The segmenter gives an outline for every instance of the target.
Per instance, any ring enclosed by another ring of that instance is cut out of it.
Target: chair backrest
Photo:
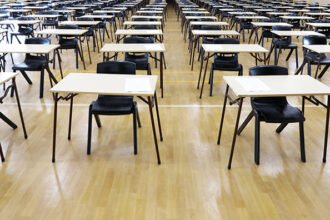
[[[257,76],[276,75],[288,75],[288,69],[285,67],[278,66],[274,65],[266,65],[262,66],[256,66],[249,69],[249,75],[252,76]],[[254,103],[276,103],[280,105],[281,104],[287,104],[287,100],[286,97],[262,97],[260,98],[251,98],[251,105],[253,106]]]
[[[68,25],[62,25],[58,26],[58,29],[79,29],[79,26],[77,25],[72,25],[66,24]],[[62,40],[69,39],[74,39],[78,38],[76,36],[64,35],[60,35],[59,37],[59,41],[61,44]]]
[[[105,61],[107,62],[102,62],[97,64],[97,73],[110,74],[126,74],[135,75],[136,73],[136,64],[131,62],[125,61]]]
[[[50,40],[47,38],[39,38],[35,37],[37,38],[26,38],[25,40],[25,44],[37,44],[48,45],[50,44]],[[29,53],[27,53],[25,57],[25,60],[32,60],[36,58],[37,57],[47,57],[47,55],[32,55]]]
[[[278,44],[287,45],[291,44],[291,37],[277,37],[275,34],[274,36],[274,43]],[[279,31],[291,31],[292,29],[292,27],[288,26],[283,26],[277,25],[272,27],[272,30]]]
[[[302,44],[305,45],[327,45],[327,39],[325,36],[321,36],[311,35],[309,36],[304,36],[302,40]],[[304,57],[305,58],[315,61],[317,59],[322,59],[326,57],[326,55],[324,54],[320,54],[313,51],[311,51],[303,47],[303,51]]]
[[[123,42],[126,43],[154,43],[154,40],[151,38],[147,37],[143,37],[131,36],[133,37],[128,37],[124,38]]]
[[[215,59],[214,57],[216,63],[222,66],[233,67],[235,67],[239,65],[238,58],[238,53],[218,53],[217,55],[216,53]],[[217,38],[213,39],[213,41],[214,44],[240,44],[240,42],[238,39],[232,38]]]
[[[157,26],[151,25],[135,25],[134,28],[135,29],[150,30],[158,29],[155,27]]]
[[[214,25],[202,25],[201,28],[201,30],[221,30],[220,26]]]

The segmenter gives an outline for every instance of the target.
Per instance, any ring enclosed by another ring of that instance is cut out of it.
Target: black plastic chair
[[[327,54],[320,54],[309,50],[305,48],[303,48],[304,58],[302,65],[297,69],[296,74],[301,73],[303,72],[303,68],[307,63],[307,74],[311,76],[311,66],[313,65],[317,65],[317,69],[315,74],[315,78],[319,78],[319,79],[326,73],[330,66],[330,58],[325,55]],[[327,45],[327,38],[324,36],[320,36],[313,35],[309,36],[305,36],[302,41],[303,45]],[[320,73],[319,75],[318,72],[321,66],[325,66],[324,67]]]
[[[19,24],[18,27],[18,31],[16,32],[12,32],[11,35],[11,44],[13,41],[13,37],[15,37],[20,44],[21,42],[18,37],[19,36],[25,36],[29,38],[34,36],[34,32],[33,25],[29,24]],[[16,19],[19,20],[34,20],[33,18],[27,17],[20,17]]]
[[[125,61],[127,61],[132,62],[136,64],[136,70],[146,70],[148,75],[151,75],[151,70],[149,62],[149,54],[147,53],[125,53]],[[128,44],[131,43],[154,43],[154,41],[152,38],[140,37],[126,37],[128,38],[124,38],[123,42]]]
[[[96,28],[93,26],[89,26],[88,29],[87,33],[85,35],[87,38],[88,41],[90,37],[91,37],[93,41],[93,49],[95,53],[95,48],[97,47],[99,53],[99,46],[96,34],[97,32]],[[94,21],[94,19],[93,18],[85,17],[79,17],[78,16],[77,21]]]
[[[230,71],[234,71],[238,72],[238,75],[243,75],[243,68],[241,64],[239,64],[238,59],[238,54],[236,53],[220,53],[215,55],[214,60],[214,61],[211,66],[210,75],[210,96],[212,96],[213,85],[214,71],[215,70]],[[216,44],[239,44],[239,40],[238,39],[230,38],[216,38],[218,39],[214,39],[213,43]]]
[[[252,111],[247,118],[240,127],[238,131],[238,135],[239,135],[251,119],[255,116],[255,162],[258,166],[260,162],[260,122],[263,121],[267,123],[280,123],[280,126],[276,130],[277,133],[279,133],[290,123],[299,123],[300,139],[300,143],[301,159],[304,163],[306,160],[305,152],[304,133],[304,123],[305,119],[302,111],[297,108],[290,105],[285,97],[260,97],[256,98],[251,98]],[[267,66],[257,66],[249,69],[249,76],[274,75],[288,75],[288,68],[272,65]]]
[[[71,49],[75,50],[76,60],[76,68],[80,67],[79,66],[78,61],[78,53],[83,63],[84,61],[83,55],[81,50],[82,48],[80,49],[78,37],[74,36],[60,35],[59,38],[59,43],[60,47],[56,50],[60,50],[64,49],[66,50]],[[61,25],[57,28],[62,29],[78,29],[80,28],[76,25]],[[55,67],[55,63],[54,61],[54,65]]]
[[[42,25],[43,28],[49,28],[47,27],[56,28],[58,25],[58,18],[60,17],[56,17],[52,18],[45,18]],[[55,11],[46,11],[44,12],[40,13],[42,14],[58,15],[59,15],[59,13]]]
[[[296,67],[297,69],[298,67],[298,48],[297,44],[292,43],[292,38],[290,37],[278,37],[275,35],[273,35],[272,44],[274,52],[275,65],[279,64],[278,63],[279,57],[282,50],[289,49],[290,51],[286,59],[287,62],[290,58],[293,52],[294,51],[295,51]],[[273,26],[272,30],[281,31],[291,31],[292,29],[291,27],[285,26]]]
[[[92,118],[93,114],[99,128],[101,127],[101,123],[99,115],[124,115],[133,114],[133,128],[134,150],[134,154],[137,154],[138,149],[137,138],[137,121],[140,128],[141,126],[138,114],[137,104],[134,100],[132,96],[125,96],[103,95],[99,95],[96,101],[93,101],[90,105],[89,109],[88,126],[88,133],[87,154],[91,154],[91,146],[92,124]],[[136,75],[136,66],[134,63],[125,61],[106,61],[108,62],[97,63],[97,73],[106,74],[127,74]]]
[[[46,70],[51,75],[48,64],[49,60],[48,55],[41,55],[37,54],[37,55],[27,53],[25,59],[23,62],[18,64],[14,64],[12,68],[14,72],[19,71],[20,71],[23,76],[28,83],[32,84],[31,80],[28,76],[26,72],[27,71],[40,71],[40,98],[43,98],[44,84],[44,71]],[[46,38],[27,38],[29,39],[25,39],[25,44],[39,44],[48,45],[50,44],[50,40]]]

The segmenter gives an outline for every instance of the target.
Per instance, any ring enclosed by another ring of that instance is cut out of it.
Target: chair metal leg
[[[301,160],[302,162],[306,162],[305,148],[304,133],[304,122],[299,122],[299,126],[300,140],[300,146],[301,156]]]
[[[0,144],[0,153],[1,161],[4,162],[5,162],[5,158],[3,152],[1,142]]]
[[[101,121],[99,115],[95,114],[93,114],[97,125],[99,129],[100,128],[102,127]]]
[[[22,70],[20,71],[23,76],[28,83],[29,84],[31,85],[32,83],[31,79],[30,79],[25,71]]]
[[[284,128],[289,124],[285,122],[283,122],[283,124],[282,122],[276,130],[277,133],[281,133]]]
[[[0,119],[1,119],[7,124],[14,129],[18,128],[17,127],[17,125],[6,116],[2,113],[0,111]]]
[[[320,80],[325,73],[326,73],[330,66],[330,65],[328,65],[325,67],[324,68],[318,76],[318,77]]]
[[[255,115],[255,162],[258,166],[260,162],[260,121],[257,115]]]
[[[254,114],[252,110],[247,117],[238,129],[237,134],[238,135],[242,134],[241,133],[245,128],[254,116]]]
[[[87,154],[90,155],[91,151],[91,143],[92,127],[92,115],[91,108],[92,110],[92,105],[89,106],[88,122],[88,133],[87,148]]]

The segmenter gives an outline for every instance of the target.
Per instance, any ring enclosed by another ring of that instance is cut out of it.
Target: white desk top
[[[252,25],[259,27],[266,27],[281,26],[285,26],[292,27],[293,25],[287,23],[279,22],[251,22]]]
[[[0,72],[0,85],[10,80],[18,75],[18,72]]]
[[[288,76],[225,76],[223,77],[236,96],[241,97],[266,97],[287,96],[320,95],[330,95],[330,87],[329,87],[317,80],[307,75],[290,75]],[[251,85],[245,85],[249,83]]]
[[[161,25],[161,22],[157,21],[126,21],[125,20],[124,25]]]
[[[183,14],[193,14],[191,13],[198,14],[209,14],[209,12],[207,11],[182,11]]]
[[[303,45],[304,48],[311,50],[318,53],[330,53],[330,45]]]
[[[107,43],[102,47],[101,52],[165,52],[165,47],[163,43],[155,43],[139,44],[135,44],[115,43]]]
[[[112,15],[98,15],[94,14],[92,15],[84,15],[81,17],[90,18],[105,19],[110,19],[115,17]]]
[[[54,11],[64,13],[73,13],[74,11],[75,10],[63,9],[56,9],[52,11]]]
[[[147,30],[143,29],[118,29],[115,34],[116,35],[161,35],[163,34],[162,30],[156,29],[151,29]]]
[[[306,25],[309,25],[315,27],[326,27],[324,28],[330,27],[330,23],[306,23]]]
[[[306,15],[315,16],[330,16],[330,13],[321,12],[323,13],[317,12],[308,12],[310,13],[305,13]]]
[[[315,19],[313,17],[305,16],[280,16],[281,18],[291,20],[306,20]]]
[[[58,23],[61,25],[71,25],[86,26],[94,26],[98,25],[101,21],[65,21]]]
[[[64,35],[79,36],[84,34],[88,31],[87,30],[79,29],[44,29],[40,31],[35,31],[35,34],[47,34],[60,35]]]
[[[134,15],[133,14],[132,19],[137,18],[145,18],[154,19],[161,20],[164,18],[161,16],[153,16],[139,15]]]
[[[78,7],[67,7],[67,9],[72,10],[86,10],[89,8],[87,7],[82,7],[76,6]]]
[[[50,91],[60,93],[80,93],[91,94],[114,95],[128,95],[132,96],[137,95],[142,95],[153,96],[156,88],[157,76],[137,75],[106,74],[86,73],[71,73],[68,75],[54,86]],[[134,80],[138,80],[135,82],[140,83],[142,82],[151,85],[145,89],[149,91],[134,91],[134,88],[127,88],[128,82]]]
[[[199,19],[210,19],[217,20],[218,18],[214,16],[186,16],[185,18],[186,20]]]
[[[0,20],[0,25],[14,24],[19,25],[19,24],[26,25],[32,25],[42,22],[39,20],[2,20],[1,22]]]
[[[24,17],[39,18],[54,18],[59,17],[62,15],[50,14],[31,14],[33,15],[28,15]]]
[[[265,20],[270,19],[268,17],[264,16],[236,16],[235,18],[242,20],[243,19],[247,19],[256,20],[260,19],[261,20]]]
[[[200,25],[215,26],[226,26],[230,25],[226,22],[210,21],[191,21],[190,23],[191,27],[193,25]]]
[[[269,51],[258,44],[202,44],[202,46],[205,51],[205,52],[222,53],[227,53],[225,52],[232,53],[266,53]]]
[[[8,32],[8,30],[6,29],[0,29],[0,34]]]
[[[92,12],[95,13],[115,13],[113,14],[117,13],[121,13],[123,11],[119,10],[96,10]]]
[[[59,45],[52,45],[54,44],[49,45],[31,44],[1,44],[0,51],[0,53],[34,53],[47,54],[59,47]]]
[[[228,14],[235,15],[255,15],[256,13],[255,12],[251,12],[239,11],[234,11],[232,12],[228,12]]]
[[[282,16],[290,14],[289,12],[266,12],[266,14],[271,15],[276,15],[274,16],[279,15],[284,15]]]
[[[145,14],[143,13],[157,14],[163,14],[163,11],[157,11],[159,10],[155,11],[150,11],[152,10],[148,11],[140,10],[141,11],[136,11],[137,14],[141,14],[141,13]]]
[[[276,31],[272,30],[271,32],[276,35],[279,36],[304,36],[313,35],[324,36],[324,35],[317,32],[311,31]]]
[[[192,34],[196,36],[196,35],[201,36],[199,35],[205,36],[209,36],[226,35],[239,35],[241,34],[236,31],[232,30],[192,30]]]

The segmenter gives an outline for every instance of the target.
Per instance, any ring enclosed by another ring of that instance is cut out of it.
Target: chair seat
[[[273,103],[259,103],[253,102],[254,109],[258,114],[261,121],[264,121],[270,123],[279,123],[288,122],[286,123],[301,122],[305,120],[305,119],[302,113],[298,108],[294,107],[289,104],[279,105],[277,103],[271,104]]]
[[[135,107],[133,99],[133,97],[129,96],[102,96],[104,97],[99,97],[97,101],[93,101],[91,105],[92,105],[91,111],[93,114],[108,115],[118,115],[129,114],[133,113],[134,110],[135,112]]]
[[[326,57],[322,58],[319,62],[317,59],[313,59],[311,63],[312,64],[316,65],[320,63],[321,64],[326,65],[330,65],[330,58],[329,57]]]
[[[275,46],[276,47],[280,47],[284,49],[291,49],[299,47],[296,45],[298,44],[293,43],[289,43],[285,41],[276,41],[274,42]]]
[[[61,39],[59,40],[60,48],[65,49],[69,49],[76,48],[78,44],[78,40],[76,39]]]
[[[146,69],[148,66],[148,55],[146,54],[138,55],[134,55],[126,53],[125,56],[125,61],[127,61],[132,62],[136,64],[136,69]]]
[[[222,69],[228,69],[230,71],[229,69],[234,69],[231,71],[239,71],[242,67],[238,62],[237,57],[221,57],[217,55],[215,55],[214,63],[213,64],[215,69],[221,70]]]
[[[35,71],[40,71],[47,63],[47,61],[44,57],[40,57],[40,59],[29,60],[25,60],[24,62],[13,65],[12,69],[15,70]]]

